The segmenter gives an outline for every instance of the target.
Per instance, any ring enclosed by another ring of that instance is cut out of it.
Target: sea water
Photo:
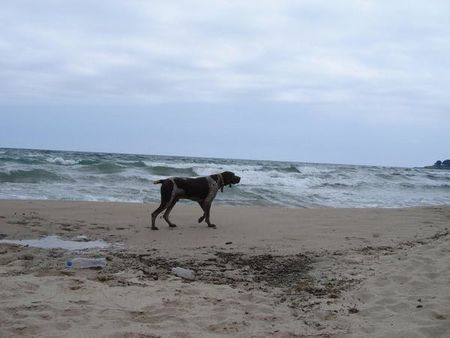
[[[172,176],[194,177],[200,175],[208,175],[228,170],[234,172],[241,177],[241,183],[218,194],[214,203],[228,205],[302,207],[395,207],[426,206],[450,204],[450,171],[416,168],[408,168],[307,163],[166,156],[34,150],[0,148],[0,199],[37,199],[60,200],[97,201],[149,202],[158,203],[160,199],[160,185],[151,184],[155,180]]]

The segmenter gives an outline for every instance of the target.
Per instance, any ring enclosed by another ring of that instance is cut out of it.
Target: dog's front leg
[[[201,223],[204,219],[208,225],[208,227],[212,227],[215,228],[216,226],[215,224],[211,224],[210,221],[210,210],[212,202],[211,200],[206,199],[198,202],[204,213],[198,220],[199,223]]]
[[[205,200],[204,205],[204,209],[205,215],[204,213],[205,220],[208,225],[208,227],[216,228],[216,225],[211,223],[210,220],[210,212],[212,201],[213,200]]]
[[[203,215],[198,219],[198,223],[200,223],[205,219],[206,215],[204,205],[204,200],[200,201],[198,201],[199,204],[203,211]]]

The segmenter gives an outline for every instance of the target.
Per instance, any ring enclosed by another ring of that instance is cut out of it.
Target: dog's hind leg
[[[155,226],[155,222],[158,215],[159,214],[164,210],[167,208],[168,203],[166,202],[162,202],[160,206],[151,214],[152,220],[152,225],[151,229],[153,230],[157,230],[159,229]]]
[[[162,183],[161,190],[161,203],[159,207],[151,214],[152,218],[152,225],[151,229],[153,230],[157,230],[159,229],[155,226],[155,222],[158,215],[167,208],[169,207],[174,186],[173,182],[169,180],[165,180],[160,182]]]
[[[163,217],[169,225],[169,227],[176,227],[176,224],[172,223],[169,218],[170,213],[172,209],[178,200],[179,199],[173,199],[169,204],[163,216]]]

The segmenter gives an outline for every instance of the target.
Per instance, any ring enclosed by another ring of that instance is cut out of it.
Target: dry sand
[[[150,231],[150,212],[157,206],[140,204],[32,201],[0,201],[0,239],[33,239],[48,235],[58,235],[67,240],[82,234],[93,240],[102,239],[116,244],[107,249],[73,252],[57,249],[40,249],[0,243],[0,336],[67,337],[299,337],[308,336],[345,337],[450,337],[450,207],[394,209],[306,209],[213,207],[212,219],[218,226],[216,230],[196,222],[201,213],[195,204],[176,205],[171,218],[179,227],[170,230],[162,219],[157,219],[159,231]],[[107,258],[107,268],[99,270],[72,270],[64,268],[64,261],[75,256]],[[172,275],[170,271],[175,265],[195,270],[198,278],[190,283]]]

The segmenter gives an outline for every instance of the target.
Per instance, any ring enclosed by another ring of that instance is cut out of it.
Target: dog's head
[[[239,183],[241,178],[233,173],[234,172],[226,171],[224,172],[222,172],[221,175],[223,179],[223,185],[229,185],[230,187],[234,184],[238,184]]]

